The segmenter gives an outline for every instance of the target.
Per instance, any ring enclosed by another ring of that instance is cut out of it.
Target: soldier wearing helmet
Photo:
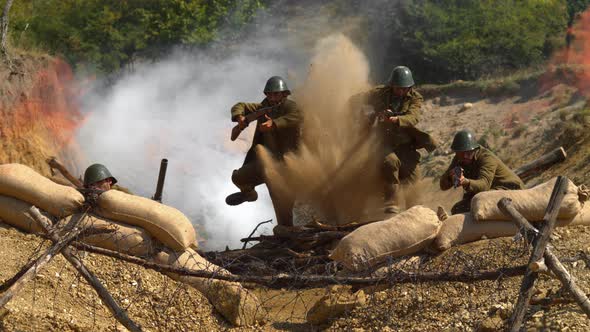
[[[419,178],[418,164],[421,156],[416,150],[422,148],[432,152],[436,146],[434,140],[426,133],[421,131],[415,127],[419,121],[423,98],[414,88],[415,83],[410,69],[404,66],[397,66],[392,71],[387,85],[378,86],[366,92],[355,95],[351,98],[350,103],[353,108],[359,108],[363,105],[371,106],[374,112],[368,117],[370,128],[377,122],[376,127],[382,142],[383,163],[382,172],[384,183],[384,209],[386,213],[396,213],[400,212],[401,192],[400,184],[414,184]]]
[[[302,113],[295,102],[287,98],[291,93],[284,79],[278,76],[273,76],[267,81],[263,91],[266,97],[261,103],[237,103],[231,109],[231,119],[242,127],[247,127],[245,115],[266,107],[275,106],[269,114],[257,120],[252,146],[247,153],[242,167],[234,171],[232,175],[232,182],[241,190],[226,197],[227,205],[237,205],[247,202],[257,201],[258,195],[254,187],[267,182],[264,169],[258,155],[261,148],[265,148],[278,160],[282,160],[284,155],[288,152],[293,151],[298,148],[302,118]],[[292,227],[292,215],[293,199],[271,188],[267,183],[276,214],[278,224]]]
[[[110,172],[104,165],[100,164],[93,164],[87,168],[84,174],[84,187],[88,189],[107,190],[112,189],[112,186],[117,183],[116,178],[112,176]]]
[[[130,190],[117,184],[117,180],[104,165],[100,164],[93,164],[86,169],[84,175],[84,188],[105,191],[113,189],[127,193],[132,194]]]
[[[463,199],[454,205],[451,211],[452,214],[462,213],[470,211],[470,204],[471,200],[477,193],[490,190],[511,190],[524,189],[524,184],[522,180],[497,157],[491,152],[478,144],[473,133],[468,130],[460,130],[454,137],[451,148],[455,152],[455,156],[446,172],[440,177],[440,186],[441,190],[447,190],[455,186],[461,186],[465,192]]]

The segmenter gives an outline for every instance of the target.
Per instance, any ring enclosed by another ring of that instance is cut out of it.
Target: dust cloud
[[[252,131],[245,133],[235,142],[230,142],[230,107],[238,101],[259,102],[264,98],[262,90],[267,79],[275,74],[285,77],[294,93],[293,98],[304,108],[305,118],[303,144],[298,154],[287,156],[285,164],[270,163],[281,175],[276,184],[295,194],[300,201],[312,201],[323,214],[340,223],[359,217],[359,212],[369,206],[370,193],[376,191],[378,166],[375,138],[367,134],[359,124],[360,112],[346,107],[349,97],[369,86],[369,67],[363,52],[338,31],[351,31],[356,21],[332,17],[324,19],[324,13],[311,6],[284,25],[276,24],[282,17],[262,16],[258,27],[247,40],[231,45],[231,55],[222,57],[206,51],[177,53],[158,63],[136,65],[133,72],[125,75],[110,85],[106,91],[91,90],[82,108],[87,118],[78,135],[78,141],[85,151],[89,163],[104,163],[125,187],[129,187],[135,194],[151,197],[155,188],[160,158],[169,159],[163,202],[181,210],[192,220],[201,236],[207,238],[201,245],[209,250],[241,247],[239,239],[247,236],[259,222],[276,218],[265,186],[258,186],[258,201],[233,207],[225,205],[224,197],[237,190],[231,182],[231,171],[240,167],[251,142]],[[272,225],[262,230],[268,234]],[[311,28],[309,22],[317,23]]]

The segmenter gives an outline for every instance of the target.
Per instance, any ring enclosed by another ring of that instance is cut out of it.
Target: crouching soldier
[[[440,186],[441,190],[447,190],[453,187],[462,187],[465,192],[462,200],[455,204],[452,208],[451,213],[456,214],[470,211],[471,200],[477,193],[490,190],[513,190],[524,189],[524,184],[522,180],[497,157],[490,151],[481,146],[477,143],[474,135],[468,130],[460,130],[454,137],[451,147],[455,154],[450,166],[440,179]]]
[[[434,140],[426,133],[414,127],[419,121],[423,98],[414,88],[414,81],[411,71],[406,66],[397,66],[392,71],[387,85],[378,86],[366,92],[353,96],[350,101],[351,107],[358,108],[364,104],[372,107],[374,112],[369,117],[369,126],[373,127],[377,121],[376,129],[381,139],[383,160],[382,173],[384,184],[384,213],[396,213],[400,212],[401,191],[400,184],[414,184],[420,177],[418,166],[421,157],[417,149],[424,148],[430,152],[434,150],[436,146]]]
[[[274,206],[278,225],[293,226],[292,213],[294,199],[282,191],[275,190],[269,183],[260,156],[263,146],[278,160],[282,160],[285,153],[298,149],[302,119],[302,114],[296,103],[288,98],[291,93],[282,77],[274,76],[267,80],[264,91],[266,98],[260,103],[245,103],[241,102],[234,105],[231,110],[231,120],[238,123],[239,130],[237,134],[231,133],[234,140],[239,132],[247,127],[249,122],[254,120],[251,116],[258,116],[262,110],[265,114],[257,118],[256,128],[251,148],[247,153],[242,167],[233,171],[232,181],[240,191],[227,196],[226,201],[227,205],[237,205],[247,202],[257,201],[258,196],[255,187],[266,182]]]
[[[96,190],[105,191],[112,189],[118,190],[126,193],[131,194],[131,192],[127,188],[116,185],[117,180],[104,165],[96,163],[90,166],[85,170],[84,177],[84,188]]]

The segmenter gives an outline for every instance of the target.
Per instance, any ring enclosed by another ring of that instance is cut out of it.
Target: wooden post
[[[60,163],[59,163],[55,157],[51,157],[46,160],[51,169],[56,169],[69,181],[76,187],[79,188],[84,188],[84,186],[82,182],[71,174],[67,169],[67,168]]]
[[[568,272],[558,259],[552,252],[548,247],[544,252],[545,261],[550,270],[552,271],[561,282],[563,286],[571,292],[574,298],[574,299],[590,319],[590,301],[586,295],[576,284],[572,276]]]
[[[533,243],[533,251],[528,264],[539,261],[544,255],[546,246],[550,238],[551,233],[554,227],[557,215],[567,187],[567,177],[559,176],[557,180],[548,204],[540,231],[540,235],[536,237]],[[539,274],[533,271],[532,272],[528,266],[520,288],[518,300],[509,322],[509,330],[513,332],[518,332],[524,320],[525,313],[533,293],[533,286]]]
[[[512,199],[504,197],[499,201],[498,206],[502,212],[510,216],[520,229],[524,231],[524,235],[527,239],[536,237],[539,235],[539,231],[535,228],[516,210],[512,204]]]
[[[101,299],[107,306],[116,319],[129,330],[134,332],[141,331],[141,328],[133,321],[129,318],[125,310],[120,307],[112,297],[108,291],[96,277],[93,273],[88,270],[79,259],[75,256],[70,248],[63,248],[62,254],[76,269],[95,290]],[[29,209],[30,214],[39,224],[54,243],[60,242],[58,236],[53,232],[51,232],[52,225],[50,221],[40,213],[40,211],[34,206]]]
[[[566,159],[567,155],[562,146],[556,149],[527,164],[515,170],[515,173],[522,179],[528,178],[549,167]]]
[[[16,279],[12,279],[7,282],[7,290],[2,295],[0,299],[0,308],[2,308],[22,289],[25,284],[36,276],[38,272],[42,270],[53,258],[58,253],[77,237],[83,229],[75,228],[75,225],[79,222],[81,218],[77,218],[71,218],[70,222],[66,225],[66,229],[72,229],[70,232],[56,242],[41,255],[40,257],[30,264],[27,264],[27,266],[16,274],[21,276]]]

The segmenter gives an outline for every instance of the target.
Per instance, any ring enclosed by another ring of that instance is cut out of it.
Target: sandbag
[[[103,217],[127,224],[138,226],[146,230],[153,237],[166,246],[176,251],[181,251],[196,243],[196,234],[194,228],[191,223],[184,214],[174,208],[146,198],[127,194],[123,192],[115,190],[109,190],[98,197],[98,206],[95,210],[95,213]]]
[[[4,164],[0,166],[0,195],[9,196],[34,205],[43,210],[48,212],[52,215],[59,218],[67,216],[79,211],[84,201],[84,196],[74,188],[58,184],[41,175],[25,165],[17,164]]]
[[[368,224],[357,229],[343,238],[331,254],[330,258],[341,263],[348,269],[354,271],[359,271],[383,261],[388,257],[398,257],[418,252],[434,240],[441,224],[435,212],[423,206],[415,206],[386,220]]]
[[[463,213],[450,216],[445,220],[436,238],[433,243],[433,248],[439,251],[444,251],[455,245],[478,241],[484,237],[490,239],[516,235],[519,229],[513,221],[497,220],[475,221],[474,217],[469,213]],[[586,204],[576,217],[568,219],[558,219],[556,222],[556,227],[560,227],[578,225],[590,225],[590,206]]]
[[[173,279],[187,284],[200,291],[225,318],[232,324],[236,326],[247,326],[264,322],[267,313],[256,296],[236,282],[187,276],[182,276],[172,273],[165,273]],[[232,273],[220,267],[209,262],[195,251],[190,248],[183,252],[174,252],[167,250],[162,251],[156,254],[152,259],[155,263],[170,265],[180,268],[184,268],[194,270],[204,270],[214,272],[220,275]]]
[[[123,224],[91,214],[75,214],[59,221],[58,225],[65,225],[73,218],[82,218],[79,226],[87,228],[100,228],[110,226],[115,230],[109,233],[88,235],[80,240],[84,243],[111,250],[131,255],[146,257],[151,256],[154,251],[154,245],[149,234],[144,230],[138,227]]]
[[[494,221],[505,221],[511,219],[497,207],[498,202],[504,197],[510,198],[514,207],[528,220],[533,222],[542,220],[557,178],[553,179],[530,189],[518,190],[494,190],[479,193],[472,198],[471,205],[471,212],[477,221],[493,220]],[[558,219],[566,219],[575,217],[582,208],[582,204],[587,198],[587,193],[584,188],[578,188],[573,182],[568,179],[567,191],[564,197],[558,213]]]
[[[29,211],[32,206],[31,204],[22,201],[15,198],[0,195],[0,219],[4,222],[22,231],[29,233],[44,233],[43,229],[39,225],[29,213]]]

